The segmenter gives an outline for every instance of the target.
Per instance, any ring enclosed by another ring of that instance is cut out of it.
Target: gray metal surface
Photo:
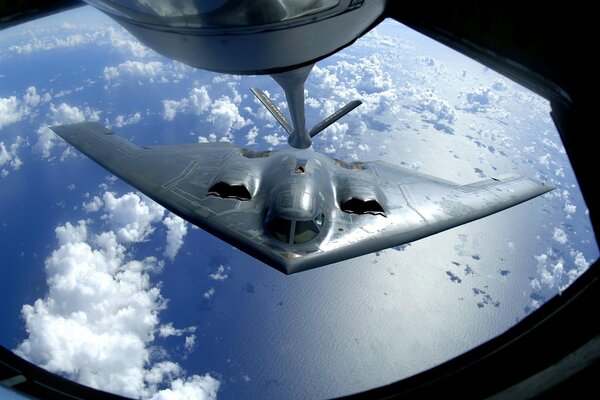
[[[161,54],[194,67],[220,72],[238,74],[268,74],[281,72],[311,64],[349,45],[381,18],[386,6],[386,0],[329,0],[305,1],[231,0],[213,1],[191,0],[168,0],[155,2],[128,0],[84,0],[89,4],[101,10],[120,24],[144,44]]]
[[[83,153],[169,210],[282,272],[291,274],[413,241],[497,212],[547,192],[554,188],[522,176],[509,175],[462,186],[381,161],[349,164],[309,149],[256,152],[239,148],[227,143],[190,144],[138,147],[96,123],[84,122],[50,128]]]

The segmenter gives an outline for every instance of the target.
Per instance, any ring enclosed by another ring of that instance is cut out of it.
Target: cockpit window
[[[279,217],[275,217],[267,224],[267,228],[273,237],[282,242],[290,244],[304,244],[314,239],[319,233],[324,223],[324,215],[321,213],[313,220],[300,221],[296,220],[290,220]],[[289,240],[293,238],[293,242]]]
[[[289,243],[291,225],[291,221],[289,220],[278,217],[274,217],[268,224],[268,229],[273,236],[278,240],[285,243]]]
[[[296,221],[295,227],[294,244],[303,244],[308,242],[318,235],[319,229],[314,221],[310,220],[306,221]]]

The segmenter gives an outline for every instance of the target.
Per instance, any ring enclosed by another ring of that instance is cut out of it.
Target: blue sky
[[[0,288],[5,295],[1,343],[38,364],[86,384],[135,397],[158,398],[169,391],[207,397],[303,397],[309,387],[314,397],[329,397],[382,384],[424,370],[500,333],[572,282],[598,254],[586,209],[550,116],[548,103],[499,75],[389,20],[344,52],[318,63],[307,84],[307,125],[313,125],[347,102],[359,98],[364,104],[316,138],[315,149],[347,160],[381,159],[463,184],[507,172],[517,172],[557,185],[557,189],[543,197],[469,225],[404,246],[293,276],[287,277],[173,216],[63,143],[46,126],[83,120],[96,120],[139,144],[226,141],[256,149],[286,148],[284,132],[252,96],[249,87],[262,87],[284,109],[282,92],[266,77],[225,76],[196,70],[164,58],[143,47],[118,26],[88,6],[2,32],[0,42],[0,154],[0,234],[5,272]]]

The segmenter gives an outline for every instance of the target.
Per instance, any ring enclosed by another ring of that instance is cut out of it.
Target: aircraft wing
[[[502,176],[465,185],[460,185],[381,161],[351,164],[337,161],[344,167],[337,170],[335,181],[340,209],[331,230],[329,240],[322,244],[320,252],[306,258],[298,270],[312,268],[311,264],[326,264],[411,242],[498,212],[550,191],[553,187],[516,174]]]
[[[231,170],[221,168],[229,158],[238,158],[237,168],[244,170],[250,178],[260,171],[262,158],[253,159],[242,156],[243,151],[228,143],[201,143],[152,146],[137,146],[113,133],[108,129],[96,123],[85,122],[51,127],[53,131],[90,158],[152,199],[174,213],[225,241],[272,265],[264,242],[262,224],[263,202],[258,200],[257,187],[253,187],[251,182],[246,182],[245,186],[250,188],[250,192],[239,191],[240,186],[230,179]],[[231,183],[230,187],[211,189],[217,177],[222,181]]]

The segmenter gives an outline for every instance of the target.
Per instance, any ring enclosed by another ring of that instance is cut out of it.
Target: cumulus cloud
[[[2,141],[0,141],[0,167],[10,166],[14,170],[19,169],[22,163],[18,155],[18,149],[20,148],[24,141],[20,136],[17,136],[12,144],[8,146]],[[5,168],[2,168],[2,172],[1,176],[4,177],[9,174],[9,170]]]
[[[238,107],[235,104],[229,97],[223,96],[211,104],[211,109],[207,117],[207,120],[212,123],[216,130],[224,135],[229,135],[233,129],[240,129],[252,122],[246,120],[240,115]]]
[[[166,245],[163,255],[173,261],[179,250],[183,244],[183,239],[187,233],[187,223],[181,218],[171,213],[161,222],[166,226],[167,230]]]
[[[152,329],[158,322],[158,312],[166,306],[158,288],[152,287],[147,272],[149,265],[155,260],[126,261],[124,247],[117,242],[114,233],[106,232],[88,240],[88,229],[86,221],[81,221],[75,226],[68,223],[55,229],[59,246],[45,262],[49,292],[45,298],[36,300],[33,305],[23,305],[22,312],[28,336],[16,349],[16,353],[50,371],[61,373],[83,384],[125,395],[138,397],[144,389],[143,373],[145,364],[150,360],[147,345],[152,339]]]
[[[351,61],[341,60],[334,64],[325,67],[315,66],[311,74],[311,80],[322,93],[335,93],[336,97],[343,100],[360,98],[363,103],[360,112],[369,113],[373,112],[380,113],[391,111],[394,115],[398,110],[396,106],[397,95],[390,72],[388,62],[380,54],[376,54]],[[309,100],[309,104],[316,106],[318,102]],[[333,110],[327,110],[329,115]],[[312,95],[316,97],[324,97],[317,95]]]
[[[161,220],[164,212],[164,208],[149,199],[145,200],[137,194],[131,192],[119,197],[110,192],[105,192],[103,196],[103,210],[105,213],[101,218],[109,223],[117,238],[122,243],[132,243],[146,241],[155,228],[153,224]]]
[[[280,135],[275,133],[267,135],[264,135],[262,139],[266,142],[272,146],[276,146],[280,144],[284,143],[288,140],[287,139],[284,135]]]
[[[185,379],[178,378],[171,382],[171,387],[168,389],[164,389],[151,398],[151,400],[162,400],[185,399],[216,399],[219,386],[219,382],[208,374],[203,376],[193,375],[192,377]]]
[[[186,336],[184,344],[184,349],[185,347],[186,351],[190,351],[194,349],[196,342],[196,336],[195,334],[191,334],[193,335]]]
[[[228,275],[227,271],[229,270],[229,267],[226,268],[225,266],[221,265],[219,265],[218,270],[213,273],[209,275],[209,278],[216,281],[223,281],[227,279]]]
[[[576,211],[576,206],[568,201],[566,201],[564,207],[564,211],[569,215],[573,215]]]
[[[25,109],[22,108],[18,99],[14,95],[6,98],[0,98],[0,129],[13,123],[17,122],[22,119],[25,114]]]
[[[541,284],[545,285],[550,288],[559,287],[564,274],[564,267],[563,260],[559,259],[553,262],[547,254],[543,254],[538,256],[534,256],[538,264],[538,270],[539,280]]]
[[[582,272],[586,270],[589,266],[590,262],[586,260],[586,259],[582,252],[572,249],[569,254],[573,257],[574,263],[578,270]]]
[[[47,51],[64,48],[70,48],[94,42],[103,34],[99,32],[81,33],[63,36],[40,39],[35,37],[27,43],[9,46],[7,51],[17,54],[29,54],[41,51]]]
[[[206,86],[203,86],[199,88],[193,88],[190,93],[186,100],[187,100],[191,111],[196,115],[200,115],[208,111],[209,107],[211,104],[211,100],[209,96],[208,91]]]
[[[177,100],[168,99],[162,101],[163,107],[163,111],[162,115],[165,120],[173,120],[178,113],[187,114],[206,115],[206,120],[211,123],[214,130],[220,137],[219,141],[233,142],[233,138],[232,131],[240,129],[253,123],[241,116],[239,109],[235,102],[235,100],[225,95],[214,101],[210,98],[207,87],[203,86],[201,87],[192,89],[187,97]]]
[[[187,107],[187,103],[182,101],[170,100],[162,100],[163,107],[163,111],[162,115],[164,119],[168,121],[172,121],[175,117],[178,111],[183,111]]]
[[[540,165],[547,166],[550,164],[550,159],[551,157],[549,153],[544,154],[546,155],[540,156],[538,158],[538,162]]]
[[[436,129],[451,133],[453,132],[452,125],[456,122],[457,118],[456,114],[454,110],[447,101],[438,96],[433,89],[425,87],[416,86],[410,83],[406,83],[402,89],[403,95],[409,98],[412,104],[413,109],[422,115],[423,119],[433,124]]]
[[[560,228],[554,228],[553,237],[554,240],[559,243],[565,245],[568,241],[568,236],[566,232]]]
[[[493,89],[496,91],[505,91],[508,87],[508,86],[505,81],[500,79],[496,79],[492,85],[492,89]]]
[[[144,46],[130,34],[122,28],[116,29],[110,25],[106,32],[110,45],[115,48],[139,58],[148,56],[154,53],[150,49]]]
[[[89,107],[83,107],[71,106],[64,102],[57,106],[51,102],[50,107],[50,122],[41,126],[37,130],[38,139],[33,148],[35,152],[41,153],[43,158],[48,158],[52,149],[56,143],[58,136],[47,127],[50,125],[58,125],[86,121],[98,121],[100,118],[100,111],[92,109]]]
[[[464,109],[471,112],[483,112],[487,110],[499,100],[499,96],[498,92],[503,91],[502,81],[496,81],[491,88],[489,87],[483,87],[473,88],[465,93],[466,105]]]
[[[105,67],[103,73],[104,79],[107,81],[113,81],[119,79],[146,79],[151,82],[152,82],[165,72],[165,67],[163,63],[157,61],[153,61],[145,63],[138,61],[127,61],[114,67]]]
[[[203,298],[208,299],[212,297],[215,294],[216,290],[212,287],[211,287],[204,293],[203,294]]]
[[[255,126],[253,126],[248,132],[246,135],[246,139],[247,141],[246,145],[251,145],[256,144],[256,139],[258,135],[259,132],[257,127]]]
[[[138,112],[135,113],[128,116],[122,115],[118,115],[115,119],[115,126],[117,127],[121,127],[138,123],[141,119],[141,114]]]
[[[419,56],[418,58],[417,56],[417,61],[422,64],[426,66],[433,66],[436,64],[435,59],[429,56]]]
[[[83,203],[83,207],[84,209],[87,213],[96,212],[101,209],[104,203],[103,202],[98,196],[94,196],[94,197],[91,201]]]
[[[42,98],[41,97],[37,92],[35,86],[32,86],[28,87],[23,97],[23,102],[27,105],[32,107],[37,106],[40,102]]]
[[[171,322],[160,326],[159,331],[159,336],[162,337],[177,336],[181,336],[187,333],[193,333],[197,330],[195,326],[190,327],[181,329],[179,328],[175,328]]]
[[[208,93],[208,89],[205,85],[198,88],[193,88],[187,97],[179,100],[162,100],[163,107],[163,111],[162,115],[165,120],[173,120],[178,112],[185,113],[192,113],[196,115],[201,115],[208,111],[209,107],[211,104],[211,100]]]
[[[556,254],[555,250],[549,247],[546,252],[534,257],[537,262],[537,276],[531,279],[530,285],[534,293],[543,293],[548,292],[552,295],[557,288],[560,292],[569,286],[588,268],[590,264],[581,251],[574,249],[570,249],[569,253],[571,260],[566,260],[562,257]],[[560,228],[555,228],[553,238],[563,245],[567,243],[566,234]],[[539,301],[533,299],[532,306],[536,308],[540,306]]]
[[[80,383],[121,395],[137,398],[183,398],[187,395],[202,399],[215,399],[220,383],[209,374],[187,376],[178,364],[169,360],[154,361],[152,355],[156,331],[162,336],[190,334],[186,337],[184,346],[189,352],[195,343],[195,327],[180,329],[173,327],[172,323],[160,325],[159,314],[168,304],[161,294],[159,286],[152,283],[150,274],[159,269],[157,258],[151,257],[140,260],[132,259],[124,244],[119,241],[117,232],[107,231],[95,235],[90,232],[90,222],[81,220],[75,226],[68,222],[55,229],[58,246],[45,261],[48,289],[46,296],[22,307],[27,336],[14,350],[17,354],[50,371],[64,375]],[[128,224],[142,226],[147,222],[146,213],[136,213],[140,220]],[[126,200],[118,204],[129,212],[130,208]],[[121,213],[112,209],[115,216]]]

